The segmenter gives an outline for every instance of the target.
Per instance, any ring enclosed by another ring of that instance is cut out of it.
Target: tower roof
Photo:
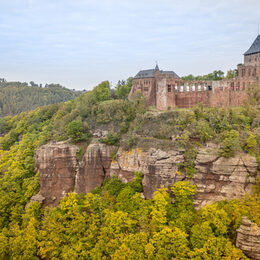
[[[260,34],[259,34],[251,46],[244,54],[244,55],[248,55],[258,53],[260,53]]]

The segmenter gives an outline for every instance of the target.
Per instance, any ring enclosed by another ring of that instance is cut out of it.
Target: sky
[[[221,70],[225,72],[229,69],[234,69],[238,63],[243,63],[243,54],[250,46],[256,38],[260,21],[260,0],[254,0],[147,0],[36,0],[0,0],[0,78],[4,78],[10,81],[34,82],[38,83],[57,83],[72,89],[91,89],[102,81],[109,80],[113,86],[120,80],[136,75],[139,70],[154,68],[157,60],[161,70],[173,70],[180,76],[191,74],[196,75],[208,74],[214,70]]]

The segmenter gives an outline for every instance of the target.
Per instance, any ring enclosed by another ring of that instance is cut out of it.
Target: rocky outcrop
[[[183,152],[178,150],[174,151],[170,151],[166,152],[159,149],[150,148],[146,153],[141,149],[134,149],[130,151],[125,151],[120,148],[117,153],[117,161],[112,162],[110,172],[111,174],[116,173],[120,179],[126,182],[133,179],[134,173],[135,171],[139,171],[144,174],[143,183],[142,181],[143,186],[144,196],[147,198],[151,198],[154,192],[159,188],[163,186],[168,187],[172,186],[176,181],[183,180],[185,177],[185,175],[178,172],[178,168],[177,164],[183,162],[184,160]]]
[[[257,162],[255,158],[247,154],[242,153],[230,158],[218,157],[216,146],[210,144],[209,146],[199,149],[196,161],[196,166],[197,172],[194,177],[193,180],[197,187],[197,193],[194,202],[197,207],[201,207],[208,203],[213,201],[228,200],[236,198],[240,198],[250,191],[252,186],[255,182],[257,171]]]
[[[77,146],[64,142],[58,142],[41,146],[36,153],[36,167],[40,174],[40,192],[37,196],[41,198],[41,203],[45,206],[57,206],[63,197],[70,192],[82,193],[86,193],[100,185],[101,185],[106,176],[106,172],[110,167],[111,160],[109,153],[110,148],[103,144],[97,143],[93,143],[88,146],[81,162],[78,162],[76,154],[79,149]]]
[[[41,199],[44,206],[57,206],[62,198],[69,192],[86,193],[101,185],[105,178],[110,177],[115,174],[124,182],[131,181],[134,177],[134,172],[139,171],[143,173],[144,177],[142,182],[143,186],[143,191],[145,198],[152,198],[154,192],[159,188],[163,186],[169,188],[176,182],[187,178],[186,175],[178,171],[178,164],[183,163],[184,159],[183,151],[178,149],[167,151],[151,148],[147,152],[139,148],[128,151],[119,148],[116,155],[116,160],[111,160],[111,151],[116,148],[94,141],[87,147],[82,159],[79,163],[76,154],[79,149],[77,146],[65,142],[51,143],[43,146],[38,149],[36,155],[36,164],[37,168],[40,173],[40,194],[45,199]],[[232,158],[225,158],[221,157],[216,153],[217,147],[213,143],[199,149],[195,163],[197,172],[191,181],[197,186],[197,195],[193,198],[197,208],[201,207],[213,201],[227,200],[242,197],[251,190],[251,187],[255,180],[257,173],[257,163],[255,158],[247,154],[239,154]]]
[[[87,193],[99,186],[100,186],[106,177],[106,173],[107,173],[110,167],[111,162],[110,153],[111,147],[104,144],[98,143],[91,143],[88,147],[83,157],[83,161],[80,163],[78,176],[76,174],[75,191],[77,193]]]
[[[75,177],[78,170],[78,165],[76,156],[76,152],[80,149],[76,146],[65,142],[61,142],[55,143],[54,142],[42,146],[37,150],[36,155],[36,167],[40,174],[40,195],[44,197],[43,206],[57,206],[63,197],[70,192],[74,190],[75,182]]]
[[[260,260],[260,227],[256,224],[247,219],[247,217],[242,217],[242,222],[240,226],[237,230],[237,232],[236,247],[240,248],[247,256],[253,259]]]

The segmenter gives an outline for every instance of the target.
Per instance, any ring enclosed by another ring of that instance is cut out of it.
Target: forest
[[[35,172],[35,151],[41,145],[53,140],[68,140],[75,144],[82,142],[90,143],[95,129],[104,129],[110,132],[98,141],[103,143],[127,149],[134,147],[154,147],[169,149],[172,144],[171,136],[178,136],[175,144],[185,150],[185,161],[179,168],[191,179],[195,172],[194,163],[198,147],[210,141],[219,144],[219,154],[224,157],[230,157],[241,150],[255,156],[260,168],[260,108],[257,104],[258,94],[256,87],[248,90],[248,102],[244,107],[226,108],[207,108],[200,105],[192,109],[179,109],[160,112],[153,108],[146,108],[142,94],[137,92],[130,102],[126,97],[130,82],[120,82],[115,91],[110,90],[109,82],[104,81],[92,90],[72,100],[63,103],[44,106],[28,112],[23,112],[13,117],[8,116],[0,119],[0,130],[3,135],[0,139],[0,259],[248,259],[241,250],[235,247],[236,230],[239,226],[244,215],[260,226],[260,180],[259,177],[252,193],[239,200],[223,201],[208,205],[198,210],[194,208],[192,199],[196,192],[196,186],[189,181],[181,181],[174,184],[169,194],[164,187],[155,192],[153,198],[148,200],[141,197],[143,173],[136,171],[134,180],[125,184],[115,176],[105,181],[102,186],[95,189],[88,194],[79,194],[71,193],[63,199],[57,208],[42,208],[38,202],[29,203],[31,197],[39,191],[39,173]]]
[[[68,89],[58,84],[47,84],[43,87],[40,83],[40,86],[32,81],[29,83],[31,84],[19,82],[9,82],[4,79],[0,79],[0,116],[15,115],[21,112],[32,110],[38,107],[46,105],[59,103],[73,99],[80,95],[82,92]]]

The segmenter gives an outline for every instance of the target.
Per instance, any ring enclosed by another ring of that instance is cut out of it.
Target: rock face
[[[147,198],[151,198],[153,194],[156,190],[162,186],[169,187],[173,185],[177,181],[183,180],[185,177],[185,175],[178,172],[178,168],[177,164],[184,161],[183,152],[177,151],[171,151],[165,152],[159,149],[157,150],[153,148],[149,149],[149,151],[145,152],[140,149],[134,149],[130,151],[124,151],[120,148],[117,153],[117,161],[112,161],[110,172],[111,174],[116,173],[120,179],[126,182],[133,179],[135,171],[139,171],[144,174],[143,183],[144,196]]]
[[[77,146],[64,142],[59,142],[57,143],[51,143],[40,147],[36,153],[36,167],[40,174],[40,192],[37,196],[41,196],[41,201],[44,206],[57,206],[63,197],[70,192],[83,193],[87,193],[101,184],[105,178],[107,169],[110,167],[111,160],[109,154],[109,147],[103,144],[95,143],[89,145],[83,158],[82,162],[78,163],[76,154],[79,149]]]
[[[110,147],[100,143],[94,143],[89,145],[83,157],[83,161],[80,163],[79,172],[76,177],[75,190],[76,193],[87,193],[89,192],[98,186],[100,186],[106,177],[106,173],[110,167],[111,162],[110,153]]]
[[[253,259],[260,260],[260,227],[256,224],[252,222],[245,217],[242,218],[242,223],[237,232],[236,247],[240,248],[247,256]]]
[[[36,167],[40,174],[40,195],[44,197],[43,204],[45,206],[57,206],[63,197],[70,192],[74,190],[75,182],[75,175],[78,170],[78,166],[76,157],[76,153],[79,148],[74,145],[68,144],[65,142],[60,142],[58,143],[52,143],[42,146],[37,150],[36,155]]]
[[[116,160],[111,160],[111,151],[116,148],[94,141],[87,148],[81,161],[78,162],[76,154],[79,149],[77,146],[65,142],[51,143],[43,146],[38,149],[36,155],[36,166],[40,174],[40,190],[41,200],[44,206],[57,206],[62,198],[69,192],[86,193],[101,185],[104,179],[116,174],[124,183],[133,180],[135,170],[143,173],[144,177],[142,182],[145,198],[152,198],[153,193],[162,186],[170,188],[175,182],[186,179],[186,176],[178,171],[178,164],[184,161],[183,151],[179,150],[163,151],[159,149],[150,148],[147,152],[138,148],[128,151],[119,148],[116,155]],[[219,157],[216,153],[217,149],[212,143],[206,147],[200,148],[195,162],[197,171],[192,181],[197,187],[197,194],[194,199],[195,204],[197,208],[201,207],[213,201],[227,200],[241,197],[251,190],[251,187],[255,180],[257,173],[257,163],[255,158],[247,154],[239,154],[232,158],[225,158]]]
[[[194,177],[193,180],[197,187],[197,193],[194,202],[197,207],[201,207],[213,201],[228,200],[235,198],[240,198],[242,197],[251,190],[252,184],[254,184],[257,173],[257,162],[255,158],[247,154],[242,153],[230,158],[219,157],[216,153],[216,148],[213,144],[209,146],[199,149],[196,161],[196,166],[197,172]]]

